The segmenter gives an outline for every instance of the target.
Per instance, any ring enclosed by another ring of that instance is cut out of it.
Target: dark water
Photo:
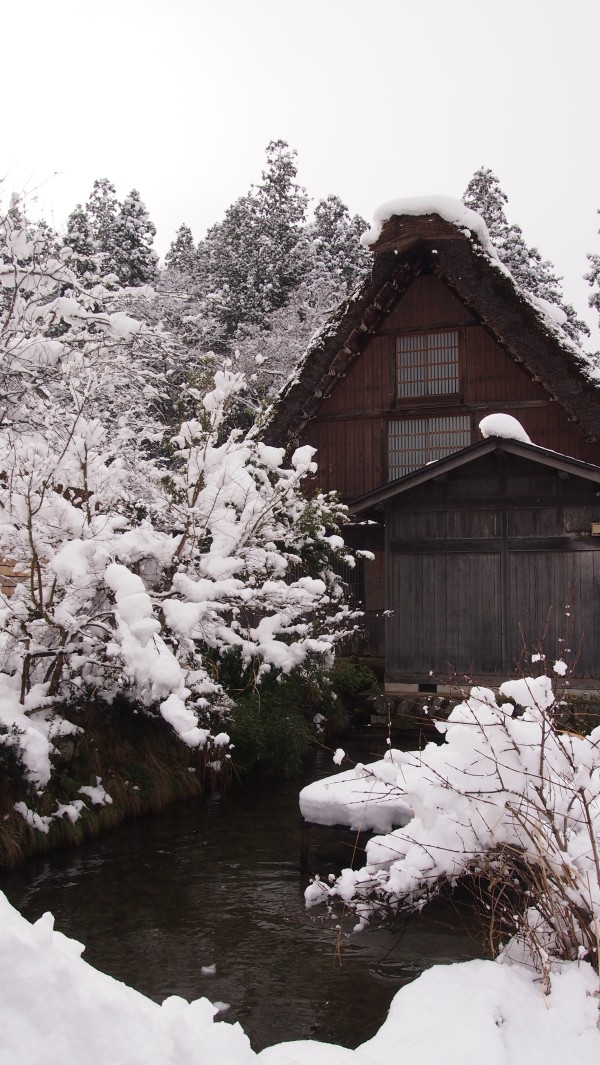
[[[61,851],[28,862],[21,870],[0,876],[0,886],[13,904],[31,921],[50,909],[59,930],[85,943],[85,960],[158,1001],[173,993],[190,999],[202,996],[230,1005],[222,1019],[241,1022],[256,1050],[285,1039],[315,1038],[354,1047],[374,1034],[384,1019],[395,991],[431,964],[483,956],[482,937],[469,913],[452,904],[437,904],[397,935],[385,930],[351,935],[352,919],[348,917],[338,950],[333,922],[306,914],[302,895],[306,882],[300,875],[298,792],[303,783],[334,771],[330,756],[317,755],[303,779],[257,787],[171,808],[159,816],[132,821],[75,850]],[[348,864],[352,838],[332,829],[311,829],[310,871],[328,872]],[[378,757],[360,749],[361,761]],[[216,965],[212,976],[201,968]]]

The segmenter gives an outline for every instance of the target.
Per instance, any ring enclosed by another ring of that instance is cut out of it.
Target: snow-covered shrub
[[[491,690],[477,686],[438,728],[444,733],[444,744],[429,743],[422,752],[387,751],[384,761],[356,769],[359,774],[372,773],[402,795],[414,814],[405,826],[371,839],[366,848],[366,866],[359,870],[345,869],[332,886],[316,878],[306,891],[307,904],[340,899],[356,912],[361,928],[373,918],[402,910],[416,910],[445,886],[467,876],[477,876],[493,893],[485,902],[501,919],[502,930],[514,936],[509,950],[543,968],[552,957],[567,959],[586,957],[597,966],[600,921],[600,727],[585,736],[561,731],[554,718],[555,701],[550,678],[545,676],[505,682],[500,689],[501,702]]]
[[[0,358],[0,378],[7,402],[0,411],[0,553],[22,577],[12,595],[0,598],[0,721],[8,730],[2,741],[19,744],[29,779],[42,789],[49,781],[54,740],[77,728],[59,713],[65,702],[109,701],[124,693],[133,703],[161,715],[185,743],[193,747],[228,742],[220,724],[215,739],[213,725],[230,705],[214,666],[215,657],[235,649],[257,682],[268,672],[289,673],[310,657],[329,663],[350,617],[334,562],[350,558],[337,528],[345,513],[334,499],[318,495],[308,503],[301,492],[303,480],[315,470],[312,448],[299,448],[286,466],[283,450],[264,446],[255,432],[226,431],[228,409],[245,385],[241,375],[219,370],[209,394],[196,396],[198,415],[181,426],[165,459],[163,430],[151,413],[162,383],[160,369],[169,338],[114,308],[116,296],[99,286],[87,293],[62,261],[43,256],[29,230],[9,212],[0,224],[0,283],[3,289]]]

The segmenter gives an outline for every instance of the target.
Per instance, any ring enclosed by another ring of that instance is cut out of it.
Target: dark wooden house
[[[457,674],[492,683],[505,678],[539,650],[569,662],[571,684],[590,687],[600,676],[600,394],[585,358],[540,307],[523,294],[471,231],[436,214],[391,216],[375,244],[372,274],[361,290],[345,303],[313,344],[274,408],[268,436],[279,443],[309,443],[317,448],[319,489],[337,491],[353,514],[352,543],[374,551],[375,561],[362,566],[356,592],[367,614],[361,654],[385,660],[386,687],[393,691],[431,690]],[[503,439],[482,439],[477,426],[486,415],[497,412],[514,415],[525,429],[534,445]]]

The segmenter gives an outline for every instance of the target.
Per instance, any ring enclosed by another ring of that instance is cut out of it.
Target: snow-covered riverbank
[[[280,1043],[256,1055],[240,1026],[214,1021],[216,1009],[205,997],[190,1003],[171,997],[160,1006],[131,988],[93,969],[81,957],[81,946],[55,931],[49,913],[31,926],[0,893],[0,1065],[146,1065],[250,1065],[253,1061],[270,1065],[366,1065],[387,1065],[403,1058],[417,1065],[480,1065],[521,1065],[527,1063],[595,1065],[600,1058],[600,1032],[598,1028],[598,980],[589,964],[566,964],[553,977],[549,996],[532,974],[520,966],[481,961],[434,967],[395,996],[388,1018],[376,1036],[355,1051],[317,1042]]]

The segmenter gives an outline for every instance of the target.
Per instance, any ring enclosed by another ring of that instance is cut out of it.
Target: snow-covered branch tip
[[[300,448],[285,466],[283,450],[263,445],[256,431],[227,430],[230,406],[246,385],[242,373],[218,370],[211,389],[198,400],[198,418],[183,423],[170,445],[153,407],[157,381],[156,343],[146,343],[148,331],[103,305],[97,290],[92,304],[74,283],[67,297],[68,267],[39,261],[23,261],[18,299],[3,303],[1,370],[12,383],[10,421],[0,426],[0,554],[16,577],[0,602],[1,742],[19,748],[29,779],[43,789],[51,775],[53,740],[70,727],[60,708],[93,699],[111,703],[118,695],[160,717],[190,746],[210,744],[226,723],[231,704],[213,663],[234,651],[258,681],[268,672],[289,673],[310,659],[330,665],[336,645],[354,625],[340,574],[350,555],[338,530],[346,515],[334,497],[303,495],[305,478],[316,469],[312,448]],[[163,332],[157,343],[169,344]]]
[[[585,736],[560,730],[551,679],[543,676],[504,682],[497,696],[487,688],[475,687],[437,728],[444,733],[444,744],[428,743],[422,752],[388,751],[383,760],[366,767],[376,784],[386,788],[386,794],[375,793],[382,819],[386,802],[405,808],[404,826],[374,837],[367,843],[365,868],[344,871],[332,885],[316,877],[306,891],[307,906],[341,900],[357,914],[357,929],[402,910],[416,910],[442,889],[465,878],[475,879],[485,893],[486,906],[499,918],[495,932],[504,943],[505,955],[543,968],[557,959],[587,958],[597,969],[600,920],[600,726]],[[496,888],[499,899],[489,901]]]

